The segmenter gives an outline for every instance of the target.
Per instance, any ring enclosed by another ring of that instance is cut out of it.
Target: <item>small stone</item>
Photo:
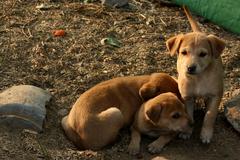
[[[37,6],[36,5],[36,9],[45,10],[49,9],[53,6],[51,5],[45,4],[41,4]]]
[[[106,70],[104,70],[103,73],[108,73],[108,71]]]
[[[42,131],[43,123],[46,115],[46,111],[45,104],[50,100],[51,96],[49,92],[37,87],[29,85],[20,85],[18,86],[14,86],[0,93],[0,125],[3,125],[9,127],[13,129],[28,129],[40,132]]]
[[[27,129],[25,129],[24,128],[23,133],[28,133],[33,135],[37,135],[37,133],[38,132]]]
[[[152,158],[152,160],[168,160],[168,159],[162,156],[159,156]]]
[[[233,127],[235,129],[239,132],[240,132],[240,94],[236,96],[224,104],[224,112],[226,117],[229,122]]]
[[[106,6],[113,7],[122,7],[128,4],[128,0],[101,0],[102,4]]]
[[[5,146],[3,146],[2,149],[3,151],[7,151],[8,153],[9,149]]]
[[[232,92],[232,96],[234,97],[238,95],[240,95],[240,89],[237,89]]]
[[[68,110],[66,109],[61,109],[58,111],[58,115],[62,117],[67,115],[68,114]]]

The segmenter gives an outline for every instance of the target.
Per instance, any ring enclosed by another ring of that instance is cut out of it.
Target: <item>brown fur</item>
[[[184,100],[189,113],[193,121],[193,111],[195,99],[198,97],[203,97],[206,101],[207,112],[204,119],[203,126],[201,132],[201,138],[203,143],[209,143],[212,137],[213,133],[213,129],[218,110],[219,105],[223,94],[223,69],[221,57],[220,55],[225,47],[225,43],[219,38],[213,35],[207,35],[201,32],[199,28],[189,12],[186,8],[185,12],[192,27],[193,32],[185,34],[181,34],[173,37],[167,40],[166,44],[169,51],[171,55],[178,54],[177,69],[179,74],[178,78],[179,88],[181,94]]]
[[[158,139],[151,143],[148,147],[149,152],[156,153],[160,152],[163,147],[171,140],[175,137],[178,132],[187,132],[191,129],[190,126],[190,118],[183,103],[181,102],[175,94],[168,92],[169,93],[164,93],[157,96],[143,104],[135,116],[135,120],[131,128],[132,133],[131,140],[129,145],[128,150],[130,154],[135,155],[139,153],[140,149],[141,133],[150,136],[154,137],[158,137]]]
[[[169,75],[162,73],[157,73],[150,75],[115,78],[98,84],[81,95],[72,108],[68,116],[64,117],[62,121],[62,126],[68,138],[81,149],[89,149],[98,150],[114,141],[120,129],[123,127],[131,124],[133,120],[136,111],[138,110],[142,103],[142,99],[146,100],[164,92],[173,92],[180,97],[177,82]]]

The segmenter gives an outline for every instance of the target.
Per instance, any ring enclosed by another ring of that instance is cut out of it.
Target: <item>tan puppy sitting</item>
[[[170,92],[166,93],[163,93],[149,100],[143,104],[135,116],[135,120],[131,128],[131,141],[129,145],[128,150],[130,154],[135,155],[139,153],[140,149],[141,133],[149,136],[156,137],[160,137],[151,143],[148,147],[148,151],[151,153],[156,153],[160,152],[165,145],[171,140],[180,132],[189,132],[190,128],[191,121],[189,116],[184,105],[176,95]]]
[[[171,55],[178,54],[177,65],[179,90],[185,102],[188,112],[193,120],[193,113],[195,100],[198,96],[204,98],[207,110],[204,119],[200,137],[203,143],[209,143],[213,135],[213,129],[218,110],[218,107],[220,104],[223,93],[223,69],[221,57],[220,55],[225,47],[225,43],[219,38],[213,35],[207,35],[201,32],[199,28],[196,23],[187,9],[184,9],[193,30],[193,33],[181,34],[173,37],[169,39],[166,43],[168,49]],[[188,135],[183,135],[184,138],[189,138],[190,134]]]
[[[134,118],[136,112],[142,104],[142,99],[148,99],[153,97],[161,93],[170,92],[176,93],[180,98],[177,82],[170,76],[166,74],[162,73],[154,73],[156,74],[141,76],[123,77],[117,78],[103,82],[95,86],[87,91],[81,95],[72,108],[68,116],[64,117],[62,120],[62,126],[66,134],[71,141],[76,145],[82,149],[91,149],[96,150],[100,149],[105,146],[114,141],[118,134],[119,130],[125,126],[130,125]]]

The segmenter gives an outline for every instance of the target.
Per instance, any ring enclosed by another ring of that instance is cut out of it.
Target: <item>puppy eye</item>
[[[180,114],[178,113],[174,113],[172,116],[172,118],[176,119],[180,118]]]
[[[199,54],[199,57],[205,57],[207,54],[208,53],[202,52]]]
[[[187,55],[187,51],[182,51],[181,54],[183,55]]]

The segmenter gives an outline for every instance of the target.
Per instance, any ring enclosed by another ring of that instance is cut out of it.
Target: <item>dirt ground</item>
[[[79,151],[71,142],[66,139],[60,126],[60,121],[63,115],[58,112],[63,109],[69,110],[80,94],[99,82],[119,76],[148,74],[154,72],[165,72],[176,77],[176,57],[169,56],[165,46],[166,39],[176,34],[190,32],[190,27],[180,7],[168,7],[144,0],[137,0],[131,1],[131,7],[120,9],[103,8],[99,2],[85,4],[77,0],[1,0],[0,5],[0,91],[13,85],[26,84],[34,85],[50,91],[53,96],[52,100],[47,106],[47,117],[43,133],[37,134],[27,131],[15,131],[0,127],[0,159],[15,159],[19,160],[46,159],[66,160],[75,159],[128,160],[137,158],[127,155],[127,148],[129,141],[129,131],[125,129],[121,131],[117,142],[112,145],[97,152],[91,151]],[[224,117],[222,104],[219,108],[219,113],[216,124],[215,133],[211,144],[207,145],[201,144],[199,137],[203,110],[195,111],[196,121],[195,130],[191,139],[186,141],[179,139],[172,141],[159,155],[152,155],[147,152],[146,147],[152,140],[146,137],[143,138],[142,149],[142,156],[138,158],[147,160],[159,156],[171,160],[190,160],[194,159],[203,160],[217,160],[221,159],[228,160],[240,160],[240,135],[230,125]],[[240,37],[225,30],[201,18],[197,18],[203,31],[225,39],[227,46],[222,56],[225,70],[225,93],[223,99],[223,103],[232,97],[232,92],[240,86]],[[112,36],[121,42],[120,46],[116,47],[101,44],[101,39]],[[64,29],[67,34],[63,37],[54,37],[51,32],[56,29]],[[35,9],[41,2],[53,5],[50,9],[46,10]]]

